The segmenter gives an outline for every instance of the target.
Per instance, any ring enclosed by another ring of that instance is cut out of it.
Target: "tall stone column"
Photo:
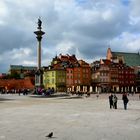
[[[46,33],[41,30],[42,29],[41,24],[42,26],[42,22],[39,17],[38,21],[38,24],[37,31],[33,32],[37,35],[36,36],[38,42],[37,51],[37,70],[35,74],[35,86],[37,87],[41,87],[42,85],[42,76],[43,72],[41,66],[41,44],[42,36]]]

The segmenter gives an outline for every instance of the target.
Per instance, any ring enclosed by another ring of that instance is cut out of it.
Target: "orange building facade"
[[[14,92],[21,90],[19,91],[22,91],[24,89],[29,89],[30,90],[34,89],[34,78],[30,78],[30,76],[28,79],[28,77],[24,79],[0,79],[0,91],[6,93],[15,91]]]
[[[79,60],[75,65],[74,63],[72,69],[71,67],[67,67],[66,70],[66,84],[68,92],[73,91],[73,92],[75,91],[79,92],[77,91],[81,91],[85,92],[89,91],[89,88],[91,84],[91,69],[89,65],[89,64],[82,60]]]

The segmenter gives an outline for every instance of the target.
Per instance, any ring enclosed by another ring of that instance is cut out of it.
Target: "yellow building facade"
[[[57,70],[52,69],[50,70],[46,70],[43,75],[43,84],[45,89],[54,88],[55,91],[65,91],[66,87],[66,71],[63,69],[55,69]]]

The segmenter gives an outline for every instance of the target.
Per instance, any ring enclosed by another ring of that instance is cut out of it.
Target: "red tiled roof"
[[[102,59],[102,61],[105,62],[103,63],[107,65],[111,64],[111,61],[106,59]]]
[[[60,64],[62,63],[57,63],[59,64],[54,64],[52,69],[64,69],[64,67]]]
[[[90,65],[86,62],[84,60],[80,60],[78,61],[81,67],[89,67]]]
[[[67,54],[68,55],[64,55],[60,54],[58,57],[62,62],[65,61],[73,63],[77,61],[76,57],[74,56],[76,55],[71,55],[71,56]]]

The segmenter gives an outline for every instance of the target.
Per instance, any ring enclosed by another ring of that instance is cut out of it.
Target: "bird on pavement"
[[[45,137],[52,138],[53,134],[53,132],[50,133]]]

